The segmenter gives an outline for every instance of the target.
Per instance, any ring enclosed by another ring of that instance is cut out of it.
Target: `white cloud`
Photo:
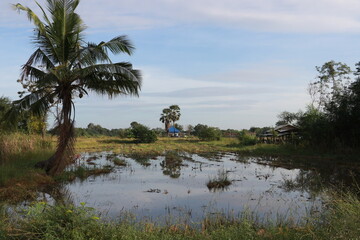
[[[101,30],[155,28],[166,26],[188,24],[194,25],[201,24],[255,30],[275,32],[309,32],[313,33],[360,32],[360,21],[358,15],[360,8],[360,2],[356,0],[301,0],[225,0],[221,1],[211,0],[182,1],[178,0],[154,0],[150,1],[136,0],[129,1],[107,0],[83,0],[79,7],[79,11],[85,22],[92,29]],[[0,25],[9,24],[15,25],[24,24],[24,20],[20,20],[11,9],[8,3],[0,2]],[[20,3],[36,8],[32,1],[19,0]],[[44,4],[44,0],[39,1]]]

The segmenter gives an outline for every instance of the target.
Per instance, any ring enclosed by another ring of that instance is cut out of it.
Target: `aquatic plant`
[[[225,189],[227,186],[231,185],[232,182],[229,179],[227,170],[221,169],[217,171],[217,176],[216,176],[208,181],[207,184],[206,184],[209,190]]]

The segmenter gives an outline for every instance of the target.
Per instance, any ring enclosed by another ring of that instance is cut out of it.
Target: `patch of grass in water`
[[[58,176],[55,177],[56,180],[61,182],[62,181],[72,181],[79,177],[80,180],[84,180],[91,176],[97,176],[111,173],[113,169],[113,166],[107,165],[106,165],[99,167],[92,167],[92,168],[85,166],[81,165],[83,166],[78,166],[73,169],[69,170],[68,170],[64,172]]]
[[[229,180],[228,173],[226,170],[222,169],[220,170],[218,170],[217,176],[211,179],[207,182],[207,186],[209,190],[214,190],[214,191],[218,190],[222,190],[228,187],[232,182]]]
[[[117,156],[116,158],[112,159],[113,163],[117,166],[126,166],[128,165],[126,161],[126,160],[118,158]]]

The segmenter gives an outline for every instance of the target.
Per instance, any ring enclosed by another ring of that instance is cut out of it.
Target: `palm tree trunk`
[[[39,162],[34,166],[36,167],[45,169],[46,173],[52,176],[57,175],[63,171],[71,162],[72,157],[74,152],[74,123],[71,118],[72,108],[72,102],[71,93],[69,90],[68,93],[64,94],[62,100],[62,107],[59,118],[57,119],[59,132],[57,149],[53,156],[48,159],[44,161]]]
[[[71,92],[69,90],[68,93],[64,94],[63,101],[62,100],[63,105],[62,108],[59,121],[59,132],[58,145],[52,161],[51,161],[46,170],[48,174],[53,176],[58,174],[62,172],[65,168],[65,167],[71,163],[71,158],[74,152],[74,124],[71,118],[72,102],[71,96]]]

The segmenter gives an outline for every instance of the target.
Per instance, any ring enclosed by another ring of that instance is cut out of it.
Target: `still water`
[[[304,217],[321,212],[324,202],[328,198],[323,188],[321,177],[313,166],[309,169],[284,166],[279,166],[278,159],[242,157],[234,153],[191,154],[180,152],[170,152],[160,156],[131,156],[117,155],[110,152],[103,152],[99,153],[84,153],[79,157],[76,166],[85,166],[90,168],[111,165],[114,169],[108,174],[97,176],[91,176],[84,180],[77,179],[60,187],[62,198],[76,205],[85,202],[86,206],[95,208],[104,218],[117,219],[125,213],[132,215],[136,219],[157,221],[161,223],[176,222],[198,223],[206,217],[222,214],[226,216],[237,216],[241,213],[250,213],[259,221],[278,221],[286,220],[296,222],[305,221]],[[208,189],[207,182],[217,177],[220,171],[225,171],[232,184],[222,189]],[[127,166],[119,166],[113,163],[118,161]],[[44,199],[49,196],[43,194]]]

